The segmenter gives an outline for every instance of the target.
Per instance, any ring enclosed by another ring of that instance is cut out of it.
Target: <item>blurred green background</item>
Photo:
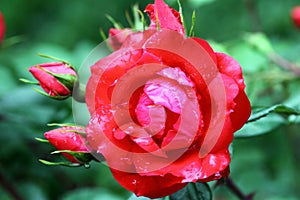
[[[48,155],[53,148],[49,145],[34,141],[35,137],[43,137],[43,133],[50,129],[46,124],[56,122],[73,122],[71,100],[60,102],[48,99],[36,93],[31,86],[22,83],[17,79],[24,78],[33,80],[27,69],[35,64],[50,61],[35,55],[39,53],[52,55],[69,61],[78,68],[94,47],[102,41],[99,32],[100,27],[106,33],[112,25],[104,15],[108,14],[127,27],[125,11],[131,12],[131,6],[138,2],[142,10],[151,0],[120,0],[54,0],[50,1],[30,0],[0,0],[0,9],[6,21],[6,39],[0,52],[0,178],[1,182],[0,193],[0,200],[14,199],[11,194],[15,193],[28,200],[60,199],[64,200],[87,199],[127,199],[131,194],[121,188],[112,177],[107,167],[94,162],[89,169],[80,168],[48,167],[38,162],[39,158],[54,160],[60,158]],[[210,40],[215,49],[227,52],[239,61],[243,69],[247,85],[247,92],[253,106],[268,106],[280,102],[300,110],[300,78],[292,72],[284,69],[269,57],[270,43],[277,56],[300,65],[300,32],[293,24],[290,18],[290,11],[294,5],[300,4],[299,0],[182,0],[187,27],[190,27],[192,11],[196,10],[197,14],[195,32],[197,36]],[[231,177],[244,193],[256,192],[255,199],[287,200],[300,198],[300,134],[299,117],[287,117],[274,114],[264,121],[247,128],[251,135],[258,135],[248,138],[235,138],[233,145],[233,159],[231,167]],[[225,186],[220,186],[213,191],[217,200],[236,199]],[[176,0],[168,0],[169,5],[177,9]],[[254,35],[259,31],[264,35]],[[14,43],[11,47],[4,47]]]

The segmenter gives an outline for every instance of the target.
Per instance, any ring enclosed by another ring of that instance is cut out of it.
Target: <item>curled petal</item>
[[[155,4],[150,4],[146,7],[145,12],[149,14],[151,21],[150,28],[154,28],[157,29],[158,24],[160,28],[164,28],[176,31],[183,35],[185,35],[184,27],[183,27],[180,15],[180,13],[175,10],[167,5],[168,4],[165,4],[163,0],[155,0]]]

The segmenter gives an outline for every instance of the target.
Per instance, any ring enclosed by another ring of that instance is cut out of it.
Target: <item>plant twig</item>
[[[0,169],[0,184],[3,188],[4,189],[9,193],[12,198],[16,200],[23,200],[23,199],[18,192],[14,187],[7,179],[4,174],[3,174]]]
[[[254,194],[255,193],[251,193],[247,195],[242,192],[230,178],[226,178],[225,181],[226,179],[225,185],[226,183],[227,189],[228,187],[231,191],[233,193],[241,200],[253,200]]]
[[[245,5],[248,13],[248,15],[252,24],[253,29],[255,32],[260,31],[262,30],[260,22],[261,21],[259,16],[257,6],[255,1],[251,0],[244,0]]]
[[[274,52],[273,52],[268,55],[269,59],[278,65],[282,68],[286,70],[290,71],[296,75],[296,76],[300,76],[300,66],[297,65],[287,60],[278,54]]]

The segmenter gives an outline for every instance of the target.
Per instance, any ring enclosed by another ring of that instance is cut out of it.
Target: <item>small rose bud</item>
[[[299,28],[300,28],[300,6],[297,6],[293,8],[291,12],[291,17],[295,25]]]
[[[134,32],[132,30],[128,28],[122,29],[117,29],[111,28],[109,31],[109,37],[108,41],[111,46],[115,51],[121,48],[121,47],[128,35],[129,35]]]
[[[53,63],[49,63],[39,64],[35,66],[29,68],[29,70],[32,74],[39,82],[39,84],[46,93],[41,92],[41,93],[46,95],[55,99],[65,99],[70,96],[71,96],[74,85],[77,79],[77,74],[73,67],[65,63],[61,62],[51,62]]]
[[[0,45],[2,43],[5,33],[5,24],[3,16],[1,12],[0,13]]]
[[[44,134],[45,138],[59,151],[56,152],[63,153],[61,154],[67,158],[67,159],[73,163],[86,163],[92,160],[92,157],[89,151],[85,145],[85,139],[82,134],[86,133],[85,132],[85,128],[84,127],[76,126],[63,126],[65,127],[58,128],[45,133]]]

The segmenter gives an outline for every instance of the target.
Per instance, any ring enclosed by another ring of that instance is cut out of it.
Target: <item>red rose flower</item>
[[[5,34],[5,24],[3,16],[1,12],[0,13],[0,44],[1,44]]]
[[[44,133],[45,138],[58,150],[67,150],[76,153],[89,153],[89,152],[85,145],[85,138],[80,135],[81,133],[85,133],[85,129],[83,127],[73,126],[65,126],[67,127],[63,127],[56,129],[52,130],[48,132]],[[68,153],[62,153],[67,159],[74,163],[81,163],[82,161],[77,157]]]
[[[77,78],[77,74],[75,70],[70,66],[65,63],[54,62],[50,63],[46,63],[37,65],[29,68],[29,70],[32,74],[39,82],[40,85],[47,94],[51,97],[58,99],[64,99],[70,96],[72,92],[74,84]]]
[[[297,6],[293,8],[291,12],[291,17],[295,25],[299,28],[300,28],[300,6]]]
[[[128,28],[122,29],[124,30],[112,28],[109,31],[109,37],[108,41],[111,46],[115,51],[119,49],[122,45],[125,40],[129,34],[133,33],[134,32],[130,29]]]
[[[230,155],[228,149],[233,137],[234,132],[241,128],[250,115],[250,103],[244,91],[245,86],[240,65],[231,57],[222,53],[216,53],[205,40],[198,38],[185,38],[181,21],[176,17],[178,13],[165,5],[162,0],[156,0],[154,5],[147,6],[153,24],[155,19],[151,16],[151,12],[158,13],[159,30],[152,28],[146,31],[130,34],[119,50],[100,60],[91,67],[91,75],[86,88],[86,101],[91,117],[90,121],[87,127],[87,137],[89,149],[104,156],[116,180],[123,186],[137,195],[155,198],[169,195],[184,187],[189,182],[205,182],[218,179],[229,174]],[[166,18],[171,20],[166,24]]]

